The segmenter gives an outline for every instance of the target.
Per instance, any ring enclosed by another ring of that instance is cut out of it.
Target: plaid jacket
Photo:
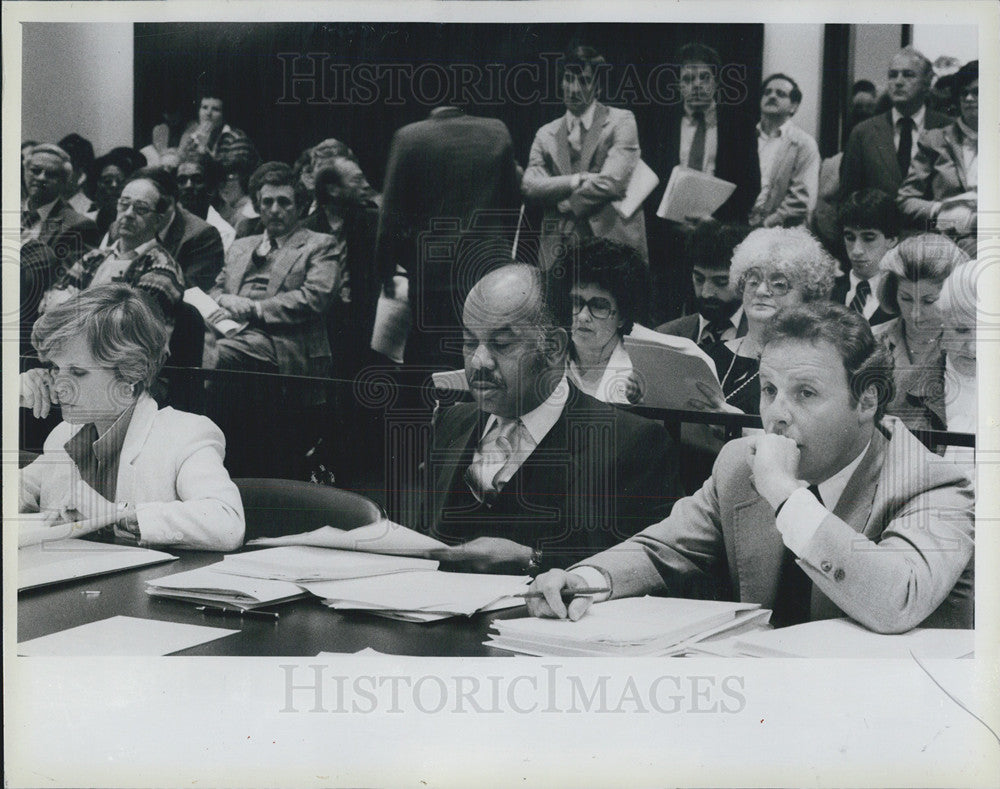
[[[143,290],[153,296],[167,320],[172,321],[184,291],[184,276],[180,266],[158,242],[133,260],[122,276],[115,279]],[[112,253],[111,248],[95,250],[82,256],[65,271],[55,284],[56,288],[72,287],[82,291],[90,285],[98,268]]]

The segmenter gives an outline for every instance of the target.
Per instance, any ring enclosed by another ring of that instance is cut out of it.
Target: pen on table
[[[249,616],[276,620],[280,617],[278,612],[251,609],[243,610],[244,609],[217,606],[201,605],[195,607],[195,610],[207,613],[236,613],[241,616]]]
[[[584,587],[575,589],[563,588],[560,592],[560,596],[564,599],[571,599],[580,596],[608,594],[612,591],[608,588],[596,588]],[[526,599],[540,599],[544,598],[544,594],[540,592],[527,592],[520,595]]]

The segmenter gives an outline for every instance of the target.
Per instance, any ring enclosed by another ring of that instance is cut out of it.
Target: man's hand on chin
[[[766,434],[759,437],[750,447],[752,482],[757,491],[775,509],[783,502],[798,488],[805,484],[797,478],[800,452],[794,440],[777,434]]]
[[[531,561],[532,549],[507,539],[491,537],[481,537],[459,545],[428,552],[428,557],[439,561],[443,569],[462,572],[485,572],[505,574],[523,574]]]

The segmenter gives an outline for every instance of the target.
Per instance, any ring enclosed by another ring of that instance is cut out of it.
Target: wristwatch
[[[530,558],[525,571],[533,578],[542,572],[542,551],[538,548],[532,548]]]

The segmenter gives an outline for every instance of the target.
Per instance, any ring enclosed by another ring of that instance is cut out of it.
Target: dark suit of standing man
[[[544,211],[541,239],[541,264],[546,268],[553,266],[563,250],[586,237],[607,237],[632,246],[648,259],[644,213],[637,211],[628,219],[623,218],[611,204],[624,197],[630,178],[640,158],[638,132],[633,114],[627,110],[607,107],[598,101],[597,71],[607,63],[592,47],[581,45],[570,50],[563,65],[561,88],[567,111],[565,115],[541,127],[536,134],[522,183],[522,192],[526,202],[541,205]]]
[[[474,402],[456,404],[437,413],[431,450],[425,469],[424,530],[450,544],[459,543],[434,557],[453,569],[492,572],[521,572],[568,565],[598,546],[610,546],[670,509],[680,492],[674,445],[662,425],[613,408],[584,394],[570,384],[565,375],[570,316],[567,285],[556,275],[528,265],[511,265],[492,272],[477,283],[468,296],[463,314],[465,371]]]
[[[676,60],[679,70],[678,90],[684,101],[666,116],[655,137],[647,146],[649,164],[660,178],[661,184],[644,204],[649,228],[650,259],[654,281],[654,318],[665,320],[677,317],[688,294],[685,262],[681,259],[687,227],[654,216],[673,169],[677,164],[690,167],[735,184],[736,188],[731,196],[712,216],[721,222],[744,224],[761,188],[755,117],[743,112],[739,106],[724,101],[719,89],[720,57],[712,48],[695,43],[680,47]]]
[[[840,191],[841,199],[857,191],[868,188],[877,188],[894,198],[906,176],[912,156],[916,153],[918,139],[923,130],[943,127],[952,122],[950,118],[929,108],[925,104],[932,74],[932,64],[919,52],[909,47],[902,50],[891,59],[888,70],[888,93],[892,106],[888,112],[877,115],[859,124],[853,129],[846,145],[840,168]]]
[[[482,245],[497,237],[512,239],[519,203],[519,179],[509,130],[500,120],[470,116],[454,106],[433,109],[429,118],[400,128],[393,138],[386,170],[383,198],[375,245],[375,264],[382,282],[390,283],[398,265],[408,274],[408,298],[413,318],[405,355],[407,365],[455,366],[458,362],[457,350],[450,353],[441,344],[449,338],[455,346],[460,332],[460,312],[465,293],[482,271]]]

